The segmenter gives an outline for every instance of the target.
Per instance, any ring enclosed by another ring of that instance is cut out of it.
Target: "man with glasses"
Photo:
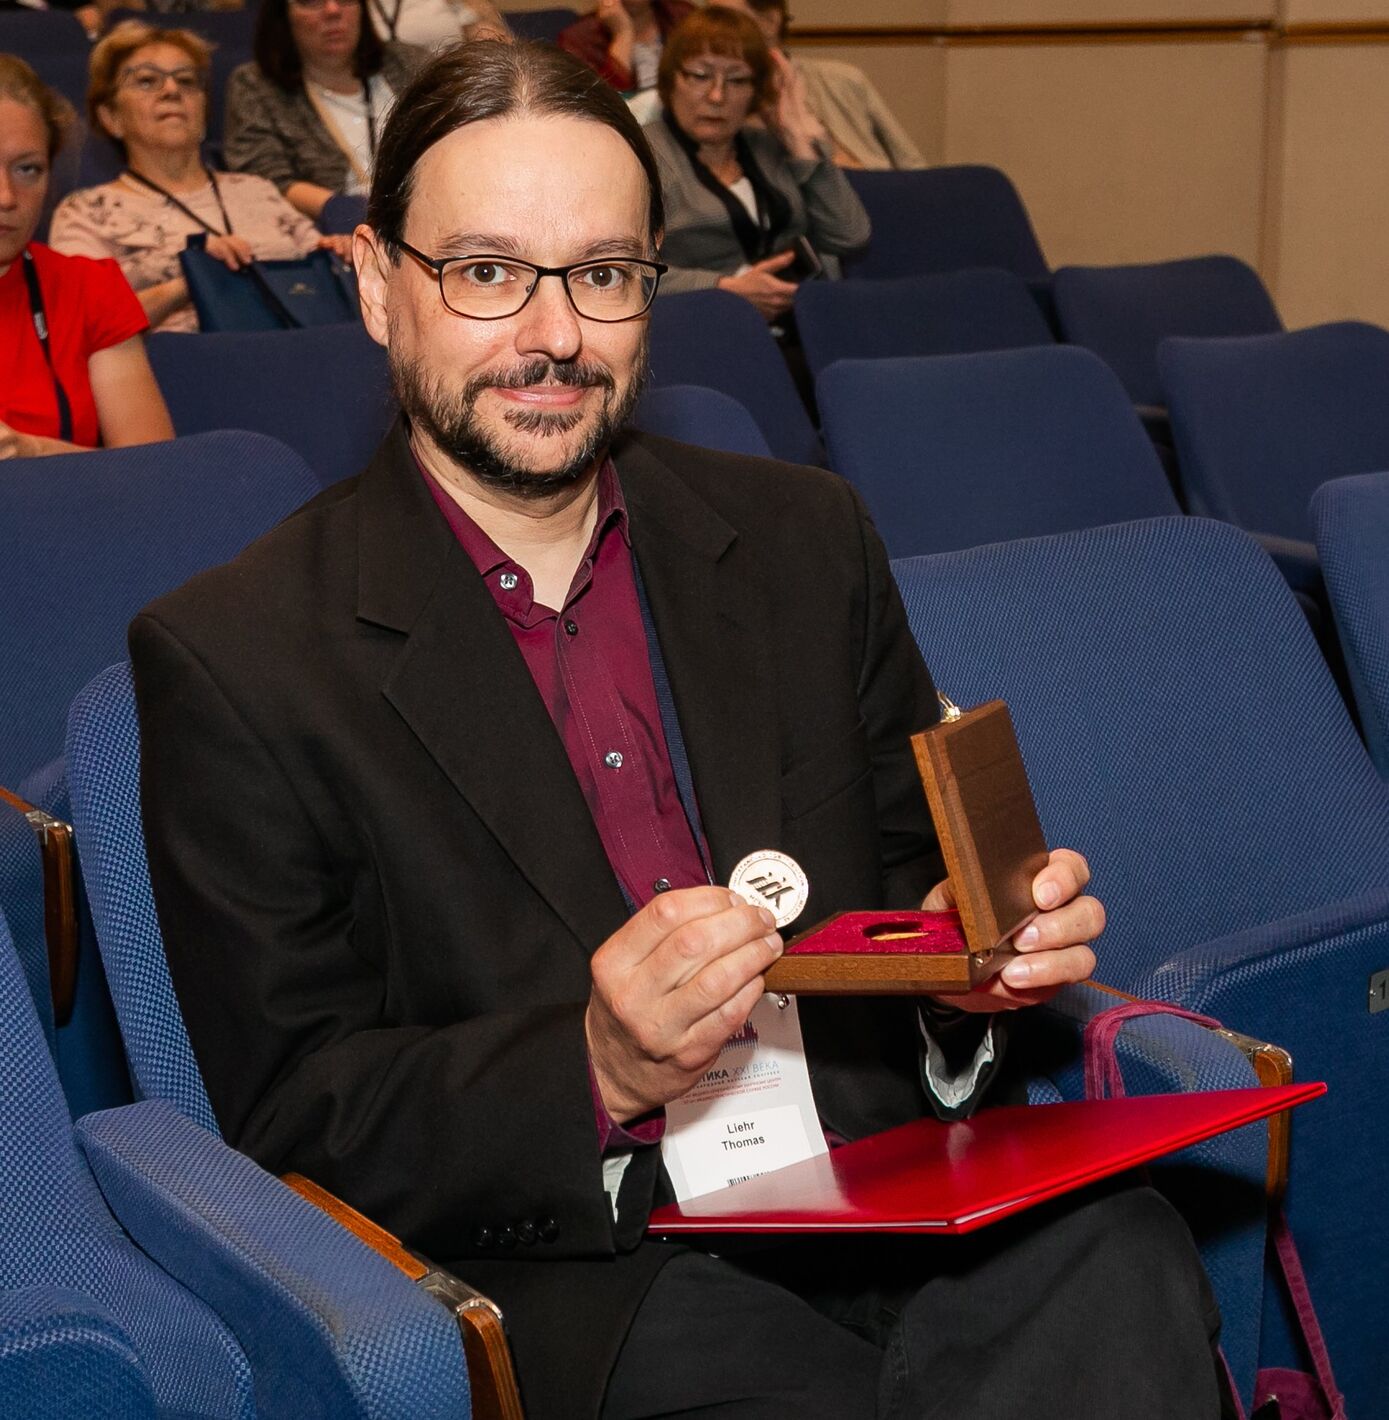
[[[645,1238],[652,1203],[667,1189],[659,1147],[667,1105],[682,1098],[763,999],[763,973],[783,948],[771,914],[720,886],[745,854],[772,847],[797,858],[810,881],[805,923],[842,908],[948,902],[907,735],[936,716],[934,690],[907,627],[882,548],[854,494],[834,476],[622,432],[645,374],[646,314],[660,278],[661,197],[652,155],[619,97],[556,48],[481,42],[440,55],[403,95],[384,136],[356,259],[366,328],[387,348],[404,415],[362,477],[329,490],[264,540],[146,610],[130,633],[144,743],[143,800],[153,882],[175,987],[226,1138],[273,1170],[305,1172],[492,1296],[504,1310],[530,1420],[671,1415],[832,1417],[890,1415],[1203,1417],[1216,1413],[1205,1282],[1181,1222],[1141,1188],[1085,1200],[948,1251],[794,1246],[727,1258]],[[945,1015],[904,1001],[805,1001],[798,1014],[816,1109],[841,1139],[977,1100],[1004,1046],[993,1016],[1089,974],[1102,917],[1080,856],[1058,851],[1036,881],[1037,929],[1007,973]]]

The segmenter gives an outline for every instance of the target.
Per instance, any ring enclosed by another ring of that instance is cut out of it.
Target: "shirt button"
[[[537,1231],[542,1242],[551,1243],[555,1241],[559,1235],[559,1228],[556,1221],[552,1217],[546,1216],[536,1220]]]
[[[567,634],[572,637],[578,635],[579,628],[576,622],[571,619],[564,622],[564,629]]]
[[[509,1251],[515,1248],[517,1244],[517,1236],[514,1230],[508,1226],[504,1226],[497,1230],[495,1240],[497,1247],[505,1251]]]
[[[518,584],[518,575],[512,572],[503,572],[499,578],[499,583],[502,589],[506,591],[514,590]]]
[[[475,1230],[474,1239],[474,1246],[480,1250],[486,1250],[492,1248],[495,1243],[495,1235],[492,1229],[486,1226],[480,1226]]]
[[[538,1235],[538,1230],[533,1220],[523,1219],[514,1224],[514,1231],[519,1242],[524,1246],[531,1246],[536,1242]]]
[[[671,884],[669,879],[662,877],[655,880],[653,884],[653,891],[658,894],[671,890]]]
[[[608,767],[615,770],[622,767],[624,760],[622,753],[613,749],[604,756],[604,764]]]

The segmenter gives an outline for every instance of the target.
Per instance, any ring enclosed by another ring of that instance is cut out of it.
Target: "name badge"
[[[666,1128],[662,1143],[663,1161],[680,1202],[827,1152],[810,1085],[795,999],[768,994],[756,1005],[743,1028],[727,1041],[713,1065],[686,1095],[666,1106]]]

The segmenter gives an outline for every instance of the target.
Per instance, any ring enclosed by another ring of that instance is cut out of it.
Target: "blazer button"
[[[553,1243],[559,1237],[559,1228],[553,1217],[545,1216],[536,1220],[536,1228],[541,1241],[545,1243]]]
[[[476,1248],[480,1250],[489,1250],[495,1245],[496,1239],[492,1229],[486,1226],[480,1226],[475,1231],[473,1241]]]
[[[538,1235],[535,1223],[528,1219],[522,1219],[514,1225],[515,1234],[519,1242],[526,1247],[534,1244]]]
[[[517,1244],[517,1236],[514,1230],[508,1226],[504,1226],[496,1231],[496,1246],[507,1251],[514,1249]]]

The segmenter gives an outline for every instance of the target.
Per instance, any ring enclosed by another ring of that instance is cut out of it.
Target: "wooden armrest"
[[[1250,1061],[1261,1086],[1291,1084],[1294,1077],[1292,1056],[1285,1048],[1221,1027],[1216,1033],[1229,1041]],[[1289,1157],[1290,1111],[1285,1110],[1268,1118],[1269,1136],[1266,1191],[1271,1204],[1280,1203],[1286,1189]],[[1143,999],[1092,980],[1091,986],[1117,998],[1131,1002]]]
[[[78,920],[77,916],[74,835],[71,825],[28,803],[0,786],[0,798],[24,815],[34,830],[39,844],[42,865],[45,933],[54,1019],[57,1026],[64,1026],[71,1017],[75,997],[78,953]]]
[[[473,1417],[477,1420],[523,1420],[519,1389],[506,1336],[502,1313],[495,1303],[450,1273],[427,1262],[405,1247],[399,1239],[303,1175],[285,1174],[282,1181],[309,1202],[318,1207],[446,1306],[457,1320],[468,1366]]]

